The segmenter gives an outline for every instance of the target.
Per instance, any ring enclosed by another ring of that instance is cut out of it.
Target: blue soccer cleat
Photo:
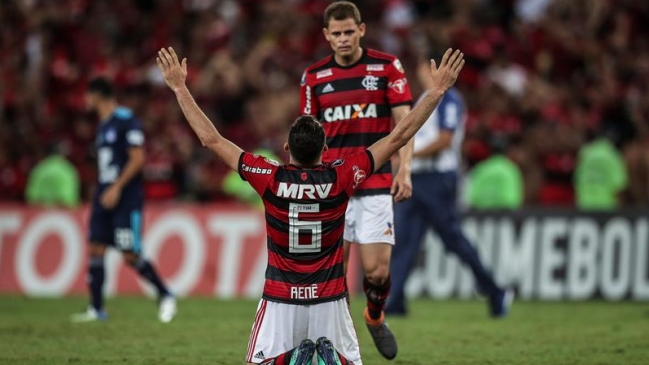
[[[509,312],[511,308],[515,295],[513,290],[507,289],[489,298],[489,304],[490,310],[492,317],[497,318],[502,318],[506,316]]]
[[[76,323],[84,323],[98,321],[104,321],[108,319],[107,313],[103,310],[97,310],[90,305],[85,312],[74,314],[70,317],[71,322]]]
[[[342,365],[339,358],[338,354],[333,345],[329,339],[325,337],[321,337],[316,341],[316,345],[318,365]]]
[[[289,365],[311,365],[316,348],[315,344],[309,339],[304,339],[300,344],[294,351],[290,360]]]

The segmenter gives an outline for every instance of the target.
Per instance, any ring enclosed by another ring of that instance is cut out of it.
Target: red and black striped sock
[[[383,310],[384,310],[386,301],[388,297],[391,284],[391,279],[389,275],[386,280],[383,284],[377,285],[370,283],[365,276],[363,282],[363,288],[366,295],[367,301],[367,305],[368,311],[370,318],[375,319],[379,319]]]
[[[348,360],[337,351],[336,352],[340,361],[341,365],[354,365],[354,363]]]
[[[297,349],[295,348],[279,355],[276,357],[264,360],[260,365],[290,365],[290,361],[294,351]]]

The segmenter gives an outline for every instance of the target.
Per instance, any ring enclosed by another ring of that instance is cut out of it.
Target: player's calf
[[[389,275],[382,283],[377,285],[369,280],[366,276],[363,281],[363,289],[367,299],[367,307],[370,318],[375,319],[380,318],[384,310],[391,286],[391,281]]]
[[[177,312],[177,303],[175,298],[166,287],[152,264],[133,251],[125,251],[123,254],[125,261],[134,269],[138,272],[140,276],[150,282],[157,290],[159,299],[158,316],[160,321],[164,323],[169,323],[175,316]]]
[[[147,260],[138,255],[131,252],[125,252],[124,257],[131,267],[137,271],[140,276],[150,282],[156,289],[158,293],[158,297],[161,298],[171,295],[167,288],[164,284],[153,265]]]
[[[367,299],[367,306],[364,313],[366,324],[379,353],[387,359],[392,359],[396,357],[398,348],[395,337],[385,322],[385,315],[384,310],[386,301],[390,290],[391,282],[389,277],[382,285],[375,285],[365,278],[363,282],[363,286]]]

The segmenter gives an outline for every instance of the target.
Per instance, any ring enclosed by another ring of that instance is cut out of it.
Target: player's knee
[[[367,280],[371,283],[375,285],[381,285],[385,283],[388,279],[389,275],[389,265],[387,264],[378,263],[370,269],[365,271],[365,276]]]
[[[126,262],[131,266],[134,266],[138,261],[139,257],[140,256],[133,252],[123,252],[123,257]]]
[[[89,255],[92,257],[104,257],[106,249],[106,246],[98,244],[91,244],[89,248]]]

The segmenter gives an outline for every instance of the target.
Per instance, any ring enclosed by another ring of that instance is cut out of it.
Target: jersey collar
[[[335,58],[335,54],[332,55],[332,62],[335,67],[343,69],[350,69],[354,67],[363,62],[366,56],[366,52],[367,52],[366,48],[361,48],[362,52],[361,57],[355,62],[349,65],[345,66],[338,64]]]

